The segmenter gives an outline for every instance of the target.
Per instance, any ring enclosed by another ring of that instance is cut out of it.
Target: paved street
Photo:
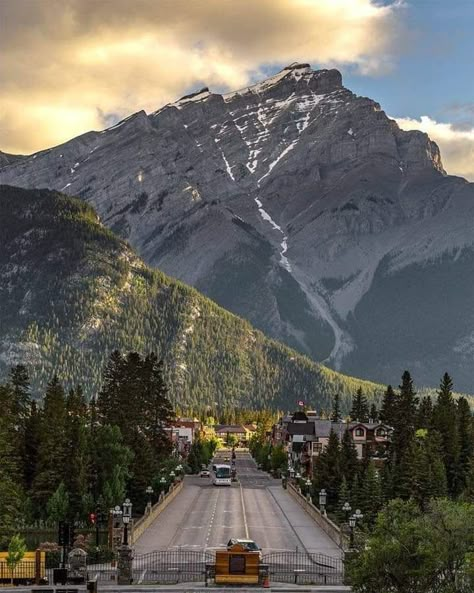
[[[236,466],[240,483],[229,487],[214,487],[209,478],[187,477],[182,491],[135,544],[135,553],[140,554],[157,550],[173,549],[192,550],[205,549],[212,550],[225,547],[231,536],[254,539],[265,552],[299,549],[341,557],[340,548],[323,532],[316,525],[281,486],[280,480],[273,480],[257,469],[249,453],[238,452]]]

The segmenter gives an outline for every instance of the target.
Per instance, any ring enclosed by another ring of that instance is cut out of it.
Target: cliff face
[[[203,89],[149,115],[140,112],[102,132],[91,132],[55,148],[0,167],[0,182],[29,187],[49,187],[79,196],[95,206],[103,223],[128,240],[148,263],[188,283],[273,336],[318,360],[379,380],[396,382],[403,368],[411,368],[419,382],[434,384],[445,369],[454,374],[458,388],[469,390],[474,374],[470,363],[474,341],[470,271],[473,260],[472,206],[474,197],[473,185],[444,173],[438,148],[423,132],[404,132],[370,99],[357,96],[343,86],[340,73],[335,70],[314,71],[306,64],[297,64],[252,87],[222,96]]]

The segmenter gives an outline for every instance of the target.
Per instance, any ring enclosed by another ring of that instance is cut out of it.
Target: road
[[[264,552],[297,550],[322,553],[335,557],[341,557],[340,549],[311,519],[305,512],[281,486],[280,480],[275,480],[256,468],[256,464],[248,453],[238,451],[236,465],[239,482],[231,487],[214,487],[209,478],[186,477],[184,488],[135,544],[135,555],[158,550],[174,549],[189,550],[212,550],[224,548],[231,537],[252,539],[260,545]]]

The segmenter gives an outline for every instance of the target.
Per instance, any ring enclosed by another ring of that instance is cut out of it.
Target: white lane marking
[[[208,531],[205,544],[205,548],[207,548],[211,534],[213,524],[216,512],[219,497],[220,491],[221,490],[217,490],[214,507],[212,512],[211,519],[210,519]]]
[[[249,533],[245,506],[243,494],[242,484],[240,482],[239,487],[240,485],[240,491],[241,503],[242,507],[244,524],[245,532],[246,539],[249,539]]]

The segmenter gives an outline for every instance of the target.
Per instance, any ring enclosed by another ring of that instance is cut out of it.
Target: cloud
[[[262,76],[264,72],[295,61],[307,61],[322,67],[348,65],[365,74],[378,74],[390,68],[402,43],[403,32],[400,0],[383,4],[374,0],[217,0],[17,0],[1,0],[0,5],[0,126],[1,150],[26,153],[53,145],[86,131],[103,127],[113,114],[122,117],[140,109],[152,111],[203,84],[222,91],[240,88]]]
[[[439,146],[444,167],[449,174],[458,175],[474,181],[474,125],[469,129],[460,129],[452,123],[441,123],[434,120],[427,116],[421,116],[420,120],[408,118],[395,118],[399,126],[405,130],[411,130],[415,129],[420,130],[428,134]]]

